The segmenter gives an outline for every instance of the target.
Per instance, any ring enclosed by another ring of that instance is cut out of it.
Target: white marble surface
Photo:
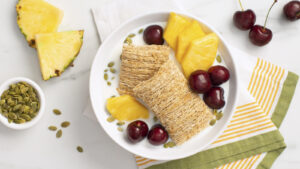
[[[46,95],[46,111],[40,122],[33,128],[23,131],[13,131],[0,124],[0,169],[84,169],[134,169],[135,165],[132,155],[111,141],[98,124],[81,115],[88,100],[88,92],[89,70],[93,59],[100,44],[90,11],[92,7],[104,5],[111,0],[48,0],[65,11],[65,15],[60,30],[85,29],[84,45],[81,52],[75,63],[75,67],[69,69],[60,77],[45,82],[41,80],[38,61],[35,50],[27,46],[24,37],[17,28],[15,6],[17,0],[0,0],[0,19],[1,23],[0,30],[0,83],[12,77],[21,76],[28,77],[39,83]],[[300,75],[300,58],[299,51],[300,29],[300,21],[292,23],[285,20],[282,16],[282,9],[287,0],[280,0],[271,13],[268,25],[273,31],[274,37],[270,44],[261,48],[250,45],[246,32],[238,31],[232,24],[232,14],[239,9],[236,0],[186,0],[181,3],[188,11],[206,20],[214,26],[222,33],[229,43],[255,56],[263,58],[280,65]],[[296,135],[300,116],[299,111],[300,105],[295,103],[300,99],[300,94],[298,89],[292,102],[286,118],[282,125],[280,130],[285,138],[288,147],[274,164],[273,169],[300,169],[300,162],[299,156],[300,150],[300,137]],[[268,8],[272,1],[251,0],[244,3],[245,8],[251,8],[257,13],[257,23],[262,24]],[[58,125],[65,120],[70,120],[71,126],[63,131],[63,138],[55,139],[55,134],[47,130],[48,125]],[[59,108],[63,111],[63,116],[55,116],[50,112],[54,108]],[[76,151],[76,145],[81,145],[85,151],[82,155]]]

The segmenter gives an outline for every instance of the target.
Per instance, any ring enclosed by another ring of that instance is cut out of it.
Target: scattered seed
[[[49,126],[48,129],[52,131],[56,131],[57,129],[57,127],[55,126]]]
[[[107,84],[109,86],[111,86],[111,82],[108,81]]]
[[[118,124],[116,125],[121,126],[125,124],[125,122],[120,121],[116,123]]]
[[[83,148],[81,146],[77,146],[77,148],[76,148],[78,152],[82,153],[83,152]]]
[[[221,112],[217,113],[216,118],[216,120],[220,120],[223,116],[223,114],[224,113]]]
[[[133,33],[131,34],[129,34],[128,37],[131,38],[135,37],[135,34]]]
[[[60,110],[56,109],[54,109],[53,112],[55,115],[61,115],[62,114]]]
[[[114,80],[115,78],[116,77],[112,77],[111,80]]]
[[[112,122],[116,119],[112,116],[111,116],[107,118],[107,119],[108,122]]]
[[[109,98],[113,98],[117,96],[113,95]]]
[[[108,67],[113,67],[114,66],[114,62],[110,62],[109,64],[108,62]]]
[[[116,73],[116,70],[114,68],[110,68],[110,72],[112,73]]]
[[[158,119],[155,115],[153,118],[154,123],[155,122],[159,121],[158,120]]]
[[[177,145],[173,142],[171,141],[169,142],[168,142],[164,144],[164,148],[171,148]]]
[[[62,129],[58,130],[56,134],[56,138],[60,138],[62,135],[62,130],[60,130]]]
[[[66,121],[65,121],[61,123],[61,127],[66,128],[70,125],[70,122]]]
[[[132,44],[132,39],[128,37],[127,37],[124,42],[125,43],[130,44],[128,45]]]
[[[121,127],[116,128],[119,130],[117,131],[123,132],[123,128]]]
[[[108,80],[108,74],[106,72],[104,75],[104,80]]]
[[[212,126],[215,125],[216,121],[216,119],[212,119],[209,124]]]
[[[138,32],[139,34],[143,33],[144,29],[142,27]]]
[[[104,72],[108,72],[108,69],[105,69]]]
[[[220,62],[221,64],[222,60],[220,55],[217,55],[216,59],[219,64]]]
[[[213,109],[213,115],[216,116],[218,112],[217,113],[217,109]]]

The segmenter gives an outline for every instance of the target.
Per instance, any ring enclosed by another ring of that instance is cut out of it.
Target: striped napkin
[[[171,161],[158,161],[144,158],[139,156],[135,156],[138,169],[185,169],[234,168],[270,168],[272,164],[286,146],[283,138],[277,129],[283,120],[286,114],[296,86],[298,79],[297,75],[269,62],[249,55],[239,50],[232,47],[233,57],[236,57],[239,73],[241,76],[239,80],[240,85],[238,105],[230,122],[222,134],[208,147],[204,150],[192,156],[183,159]],[[131,17],[141,13],[162,10],[182,10],[175,0],[168,1],[154,0],[149,1],[133,0],[114,0],[102,7],[92,10],[101,41],[103,41],[111,31],[124,21]],[[84,113],[87,116],[93,118],[92,108],[89,104]],[[154,5],[158,3],[166,3],[159,6]]]

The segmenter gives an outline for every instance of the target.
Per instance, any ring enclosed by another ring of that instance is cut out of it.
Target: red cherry
[[[300,1],[292,1],[290,2],[285,5],[283,10],[286,17],[288,19],[292,21],[294,21],[300,19]]]
[[[143,34],[143,38],[145,42],[149,45],[155,44],[158,45],[162,45],[164,43],[163,34],[163,28],[161,26],[157,25],[150,25],[152,26],[148,26],[145,30]]]
[[[245,11],[239,11],[235,12],[234,17],[233,15],[233,20],[236,27],[242,30],[246,30],[251,29],[251,28],[255,23],[256,19],[256,15],[255,14],[252,10],[249,9]]]
[[[140,120],[136,120],[138,121],[131,122],[127,127],[127,136],[129,141],[133,143],[136,143],[140,141],[146,137],[148,133],[148,127],[146,123]]]
[[[202,70],[196,70],[191,74],[189,78],[189,82],[190,88],[194,91],[198,93],[204,93],[208,91],[212,86],[210,78],[208,73]]]
[[[224,92],[223,88],[219,87],[215,87],[211,88],[207,93],[205,93],[203,98],[204,102],[208,105],[207,106],[213,109],[222,109],[220,108],[224,107],[225,103],[224,96]]]
[[[147,138],[148,138],[149,142],[153,145],[160,145],[165,143],[168,139],[168,137],[169,137],[167,132],[162,125],[158,124],[156,125],[154,125],[150,131]]]
[[[251,29],[249,33],[249,37],[251,41],[254,45],[261,46],[263,46],[267,44],[271,41],[272,37],[272,31],[269,29],[259,25],[254,25]]]
[[[229,80],[230,76],[229,70],[225,67],[220,65],[215,65],[217,66],[213,66],[209,68],[208,73],[212,82],[213,85],[219,85],[223,83],[224,83]]]

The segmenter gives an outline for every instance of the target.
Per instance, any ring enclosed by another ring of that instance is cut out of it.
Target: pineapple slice
[[[40,62],[40,66],[42,75],[44,80],[47,80],[53,77],[58,76],[71,64],[78,54],[82,45],[83,41],[83,36],[84,30],[80,30],[78,31],[71,31],[52,33],[38,34],[35,36],[38,54]]]
[[[144,118],[145,119],[149,118],[149,113],[147,109],[133,97],[129,95],[121,95],[123,96],[109,98],[107,101],[106,107],[110,114],[116,119],[120,121],[130,121],[135,120],[140,118]]]
[[[187,78],[189,77],[191,73],[197,70],[204,70],[206,71],[211,67],[215,60],[217,52],[218,44],[219,40],[216,34],[212,33],[211,33],[201,38],[192,41],[182,61],[182,66],[184,73]]]
[[[178,35],[177,47],[176,56],[178,62],[181,62],[182,58],[184,55],[190,43],[194,40],[202,37],[206,35],[205,34],[202,29],[200,23],[197,21],[193,20],[191,24],[182,32]]]
[[[63,16],[63,12],[59,9],[46,2],[42,0],[19,0],[18,4],[16,5],[17,17],[17,24],[18,24],[21,31],[24,35],[28,43],[31,47],[35,47],[35,35],[41,33],[47,33],[56,32],[58,27],[62,20]]]
[[[181,32],[191,23],[189,19],[177,14],[173,12],[171,12],[169,17],[167,25],[165,29],[164,35],[163,36],[166,41],[173,50],[175,50],[176,49],[177,41],[178,34]]]

